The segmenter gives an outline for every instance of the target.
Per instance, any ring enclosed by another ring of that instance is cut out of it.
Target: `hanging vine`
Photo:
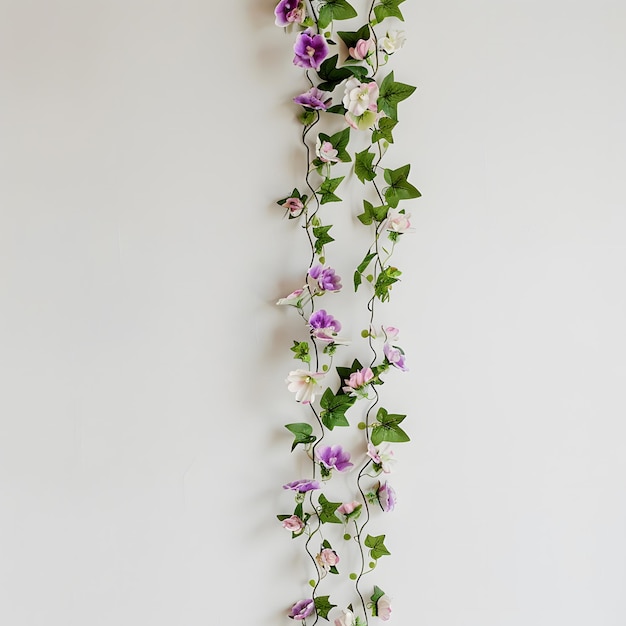
[[[382,163],[398,126],[398,105],[415,91],[415,87],[395,80],[394,72],[386,70],[393,54],[403,47],[406,35],[396,27],[405,20],[399,5],[405,0],[371,0],[360,13],[346,0],[281,0],[275,8],[275,24],[294,36],[293,65],[303,69],[309,88],[292,99],[300,108],[301,138],[304,156],[303,181],[277,203],[302,228],[310,254],[302,285],[276,304],[292,307],[303,321],[303,334],[289,347],[300,366],[289,372],[285,383],[305,412],[303,421],[284,425],[293,435],[291,450],[306,454],[310,475],[282,485],[295,499],[294,510],[276,516],[294,540],[300,541],[307,556],[309,593],[292,604],[287,614],[290,618],[315,625],[320,619],[329,620],[333,611],[335,626],[366,626],[374,616],[386,622],[391,616],[391,599],[372,579],[379,559],[389,554],[386,534],[370,535],[369,525],[375,515],[395,510],[396,494],[388,479],[396,459],[391,445],[410,441],[403,424],[406,415],[387,408],[378,388],[391,370],[407,371],[405,355],[399,344],[399,330],[378,322],[378,304],[388,302],[393,288],[403,273],[391,262],[396,245],[412,230],[405,202],[421,195],[409,180],[410,164],[387,168]],[[333,203],[349,204],[338,197],[343,185],[352,181],[362,189],[362,204],[355,217],[371,234],[371,245],[359,255],[351,283],[354,292],[367,288],[367,318],[369,327],[360,333],[366,343],[371,360],[364,364],[347,355],[352,344],[349,335],[320,299],[346,288],[336,271],[327,261],[327,249],[335,241],[327,205]],[[335,428],[356,428],[361,434],[358,445],[350,451],[332,441]],[[328,482],[341,475],[345,496],[340,502],[330,501],[323,491]],[[353,601],[342,607],[332,603],[335,589],[348,584],[353,590]],[[344,573],[347,546],[356,545],[356,567]],[[335,30],[335,23],[344,20],[359,24],[356,31]],[[336,125],[336,119],[343,120],[342,129],[331,134],[324,132],[326,119]],[[366,147],[358,151],[351,147],[354,142]]]

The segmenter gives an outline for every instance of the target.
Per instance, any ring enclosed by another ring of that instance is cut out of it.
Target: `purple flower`
[[[283,485],[283,488],[296,491],[303,493],[313,490],[320,489],[321,487],[319,482],[315,480],[305,479],[300,479]]]
[[[385,343],[383,349],[385,356],[390,364],[403,371],[409,371],[405,364],[405,357],[401,350],[391,346],[387,343]]]
[[[288,616],[293,619],[298,620],[303,620],[312,614],[314,609],[314,601],[311,599],[305,599],[300,601],[299,601],[293,605]]]
[[[317,460],[328,470],[335,469],[339,471],[345,471],[354,465],[350,461],[350,455],[348,452],[344,451],[341,445],[336,445],[334,446],[326,446],[319,448],[316,452]]]
[[[293,61],[294,65],[309,69],[319,70],[321,64],[327,56],[329,51],[327,43],[324,37],[319,34],[314,34],[310,28],[305,31],[300,33],[294,45],[294,51],[295,55]]]
[[[341,326],[340,322],[327,313],[324,309],[320,309],[312,314],[309,319],[309,324],[315,337],[323,341],[327,341],[331,342],[335,340],[336,334],[341,330]]]
[[[336,274],[334,269],[317,264],[309,269],[309,275],[313,278],[318,281],[319,288],[323,291],[338,291],[342,288],[341,277]]]
[[[388,512],[393,511],[395,507],[397,500],[395,492],[391,486],[386,482],[379,486],[377,493],[379,503],[384,512]]]
[[[308,91],[293,98],[293,101],[297,104],[316,110],[326,110],[331,102],[332,100],[328,93],[322,91],[315,87],[311,87]]]
[[[292,23],[302,23],[305,17],[305,10],[304,3],[298,0],[281,0],[276,7],[274,12],[276,17],[275,22],[277,26],[285,27]]]

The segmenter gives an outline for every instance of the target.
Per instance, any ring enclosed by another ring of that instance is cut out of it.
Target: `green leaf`
[[[337,394],[333,394],[331,389],[327,388],[322,396],[320,403],[322,410],[320,414],[320,418],[325,427],[332,431],[337,426],[349,426],[349,423],[345,415],[346,411],[353,405],[356,399],[355,397],[344,393],[341,388]]]
[[[398,282],[401,272],[396,268],[392,266],[388,266],[378,276],[374,288],[374,295],[382,302],[388,301],[390,296],[390,291],[394,283]]]
[[[324,29],[334,20],[346,20],[357,16],[356,10],[345,0],[328,0],[321,8],[319,12],[318,23],[319,28]]]
[[[333,608],[337,606],[329,602],[329,596],[318,596],[314,598],[315,606],[318,616],[328,621],[328,615],[330,611]]]
[[[343,31],[338,31],[337,34],[342,40],[348,49],[355,46],[359,40],[363,40],[367,41],[370,37],[370,29],[368,24],[366,24],[357,31],[353,32]]]
[[[377,586],[374,586],[374,591],[371,597],[372,607],[372,615],[377,617],[377,603],[379,599],[385,595],[385,592]]]
[[[374,560],[378,560],[382,556],[391,554],[388,550],[384,544],[385,535],[376,536],[372,536],[368,534],[364,542],[366,547],[370,548],[370,552],[371,556]]]
[[[384,170],[384,177],[389,186],[385,191],[385,197],[389,205],[394,208],[398,205],[399,201],[405,199],[418,198],[422,194],[407,180],[410,170],[410,163],[395,170],[387,169]]]
[[[357,268],[354,274],[354,287],[356,292],[358,288],[362,281],[362,275],[365,270],[371,262],[373,258],[377,256],[377,252],[373,252],[367,254]],[[373,209],[372,205],[368,201],[364,200],[365,213],[357,217],[364,223],[371,223],[371,218],[369,222],[363,220],[362,216],[368,214],[368,210],[371,213]]]
[[[394,128],[398,122],[390,117],[382,117],[379,121],[378,125],[378,129],[374,130],[372,134],[372,142],[375,143],[383,139],[390,143],[394,143],[392,132]]]
[[[398,5],[405,1],[403,0],[381,0],[380,4],[374,8],[374,11],[377,23],[381,22],[388,17],[396,17],[404,22],[404,18],[400,10]]]
[[[332,225],[326,226],[318,226],[313,228],[313,235],[316,240],[314,245],[315,251],[318,255],[321,254],[323,249],[325,245],[334,241],[334,237],[330,236],[328,232]]]
[[[343,115],[347,112],[346,111],[345,107],[341,104],[337,104],[337,105],[332,106],[327,109],[326,110],[327,113],[331,113]]]
[[[376,155],[367,149],[363,151],[355,154],[355,173],[361,182],[370,181],[374,180],[376,177],[376,173],[373,165],[373,161]]]
[[[321,65],[318,71],[318,76],[322,82],[318,86],[319,89],[323,91],[333,91],[335,87],[345,80],[353,75],[352,70],[346,67],[337,68],[338,55],[335,55],[325,60]]]
[[[309,444],[314,442],[317,438],[316,436],[312,435],[312,426],[306,423],[295,423],[284,425],[288,430],[294,434],[294,440],[291,449],[292,452],[298,444]]]
[[[350,375],[355,372],[363,368],[362,364],[357,360],[359,359],[354,359],[351,367],[345,367],[337,366],[336,369],[337,374],[340,379],[342,386],[344,380],[349,379]],[[341,387],[337,393],[337,396],[344,394],[344,393]],[[352,396],[343,395],[346,397],[351,398],[354,404],[355,398]]]
[[[341,175],[341,177],[331,179],[327,177],[320,187],[319,192],[322,196],[320,201],[322,205],[329,202],[338,202],[342,199],[334,194],[335,191],[345,177]]]
[[[398,443],[410,441],[409,435],[397,425],[405,419],[406,415],[390,414],[382,407],[378,409],[377,418],[377,424],[372,430],[371,440],[374,445],[378,445],[383,442],[393,442]]]
[[[387,114],[392,120],[397,121],[397,107],[398,103],[406,99],[415,91],[416,87],[406,84],[394,81],[394,74],[392,70],[385,78],[380,85],[379,97],[377,101],[379,108]]]
[[[342,522],[335,513],[336,509],[342,504],[339,502],[335,503],[333,502],[329,502],[323,494],[319,494],[318,502],[321,508],[318,512],[318,515],[321,523],[337,523],[341,524]]]
[[[290,349],[294,354],[294,359],[300,360],[306,363],[310,363],[311,357],[309,351],[309,345],[307,341],[297,342],[299,341],[294,340],[294,345]]]

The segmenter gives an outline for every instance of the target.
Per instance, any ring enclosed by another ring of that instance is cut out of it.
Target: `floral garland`
[[[376,302],[386,303],[402,272],[390,262],[395,246],[411,228],[409,215],[399,202],[419,197],[420,193],[408,180],[410,164],[393,169],[381,165],[398,123],[398,104],[413,94],[415,87],[396,81],[392,70],[383,77],[379,74],[405,42],[404,32],[393,27],[404,20],[399,5],[405,0],[370,0],[357,31],[335,31],[335,22],[360,17],[348,0],[280,0],[274,11],[276,25],[295,35],[293,64],[303,69],[310,88],[292,99],[300,108],[301,138],[307,158],[303,186],[277,202],[289,219],[296,220],[305,232],[311,255],[303,285],[276,303],[294,308],[304,323],[306,338],[293,340],[292,357],[303,364],[289,373],[285,382],[299,404],[306,408],[309,421],[285,424],[293,436],[291,453],[297,448],[305,453],[311,476],[282,485],[295,496],[294,511],[276,516],[293,539],[301,539],[315,576],[309,580],[311,591],[291,605],[287,617],[300,621],[326,619],[335,610],[334,626],[367,626],[372,615],[386,622],[391,616],[391,599],[377,584],[365,586],[364,578],[374,572],[379,559],[389,554],[385,535],[370,535],[367,528],[377,509],[390,513],[395,507],[396,495],[387,477],[396,461],[390,444],[410,441],[401,424],[407,415],[390,412],[381,405],[378,388],[391,370],[407,371],[404,352],[398,344],[399,329],[376,323]],[[333,173],[349,162],[363,187],[362,211],[356,218],[371,231],[372,242],[353,274],[353,291],[368,288],[367,313],[369,328],[361,333],[371,353],[371,361],[364,366],[355,358],[349,366],[335,366],[336,376],[331,373],[336,351],[345,350],[350,342],[339,335],[343,325],[324,308],[316,308],[317,299],[342,290],[342,280],[326,260],[326,249],[334,240],[323,206],[343,201],[336,193],[347,176]],[[337,427],[351,427],[348,415],[358,403],[363,409],[357,427],[359,446],[350,452],[341,445],[321,443]],[[355,600],[342,607],[332,603],[330,594],[323,595],[330,580],[352,587]],[[322,489],[330,481],[341,483],[347,496],[338,502],[328,500]],[[328,134],[316,129],[322,120],[345,122],[339,132]],[[356,543],[356,567],[346,577],[339,572]],[[349,154],[348,147],[353,138],[367,147]]]

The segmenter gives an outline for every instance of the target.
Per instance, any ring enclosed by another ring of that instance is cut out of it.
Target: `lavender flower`
[[[314,609],[314,601],[311,599],[304,599],[294,604],[290,610],[289,617],[296,620],[303,620],[312,614]]]
[[[315,337],[323,341],[327,341],[331,342],[335,340],[337,333],[341,330],[341,326],[340,322],[327,313],[324,309],[320,309],[312,314],[309,319],[309,324]]]
[[[405,357],[401,350],[397,348],[391,346],[387,343],[385,343],[383,349],[385,356],[389,363],[402,371],[408,371],[405,362]]]
[[[313,278],[318,281],[318,287],[323,291],[338,291],[342,288],[341,277],[336,274],[334,269],[330,267],[324,267],[318,264],[309,269],[309,275]]]
[[[334,446],[326,446],[319,448],[316,452],[317,460],[321,463],[323,467],[329,470],[335,469],[342,472],[353,466],[353,465],[350,461],[350,455],[348,452],[344,451],[341,445],[336,445]]]
[[[395,492],[391,486],[386,482],[379,486],[377,493],[379,503],[384,512],[390,512],[394,510],[397,500]]]
[[[312,87],[308,91],[293,98],[294,103],[316,110],[326,110],[330,104],[332,100],[328,93],[321,91],[316,87]]]
[[[294,45],[294,51],[295,55],[293,61],[294,65],[308,69],[319,70],[321,64],[327,56],[329,51],[326,40],[321,34],[315,34],[310,28],[305,31],[300,33]]]
[[[275,22],[276,26],[285,27],[292,23],[301,23],[304,21],[306,14],[304,3],[297,0],[281,0],[276,7],[274,12],[276,17]]]
[[[300,479],[283,485],[283,488],[304,493],[308,491],[320,489],[321,487],[319,482],[315,480],[305,479]]]

